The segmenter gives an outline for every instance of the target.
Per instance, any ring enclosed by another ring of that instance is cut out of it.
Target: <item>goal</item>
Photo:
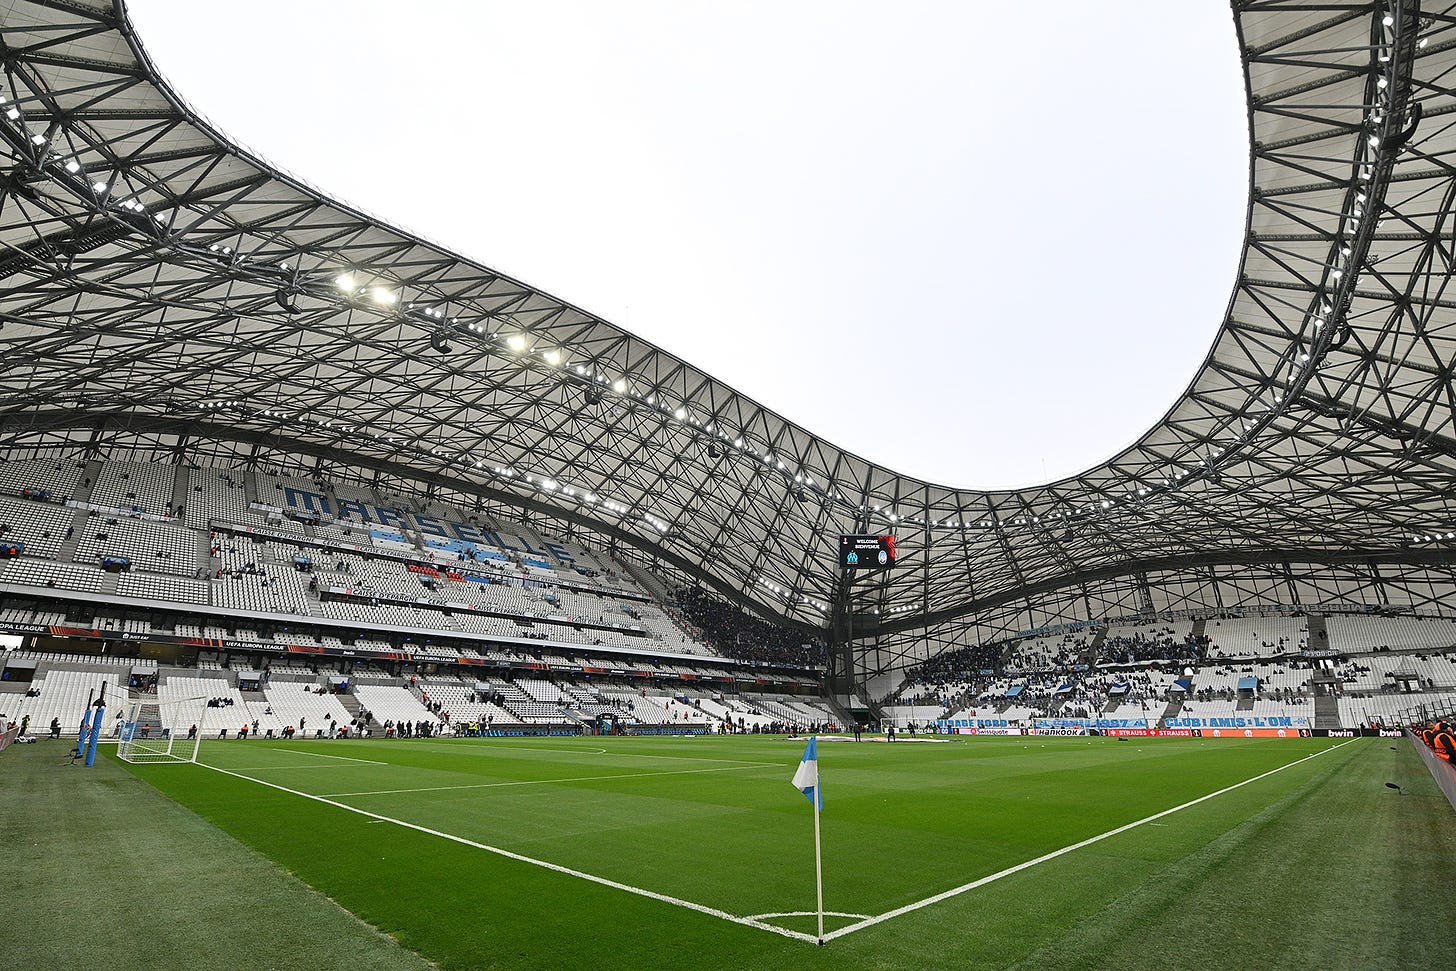
[[[145,700],[130,692],[118,728],[117,757],[129,763],[197,763],[205,727],[208,699],[203,697],[158,701],[152,696]]]

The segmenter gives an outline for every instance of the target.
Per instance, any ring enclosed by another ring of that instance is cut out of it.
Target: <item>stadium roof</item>
[[[1167,306],[1169,327],[1223,323],[1205,363],[1160,423],[1098,468],[1037,488],[984,492],[923,482],[847,453],[610,322],[340,203],[228,142],[162,80],[120,7],[91,0],[0,0],[3,34],[0,118],[0,420],[6,441],[58,429],[171,435],[232,446],[240,458],[261,446],[397,475],[559,516],[633,545],[772,617],[821,630],[848,595],[834,557],[839,532],[897,533],[900,565],[854,585],[853,612],[872,615],[881,634],[946,623],[1047,591],[1119,576],[1238,563],[1445,562],[1456,533],[1450,498],[1456,466],[1452,373],[1456,295],[1449,290],[1456,202],[1452,7],[1402,3],[1235,2],[1233,12],[1245,67],[1252,146],[1246,245],[1228,307]],[[1158,119],[1139,116],[1131,87],[1127,104],[1108,106],[1105,150],[1138,164],[1158,136]],[[422,146],[400,178],[463,178],[456,164]],[[1067,259],[1097,241],[1047,239]],[[1138,299],[1137,260],[1129,258],[1120,289]],[[1089,379],[1084,392],[1137,376],[1105,373]]]

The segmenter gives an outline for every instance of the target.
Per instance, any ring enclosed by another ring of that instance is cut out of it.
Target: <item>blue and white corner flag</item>
[[[817,737],[810,737],[800,764],[791,781],[809,800],[814,807],[815,862],[818,927],[818,941],[821,946],[824,942],[823,920],[822,865],[820,839],[820,814],[823,802],[819,776],[817,754]]]
[[[822,792],[819,781],[817,754],[817,737],[810,737],[801,762],[792,780],[793,785],[799,789],[815,806],[816,810],[822,810]]]

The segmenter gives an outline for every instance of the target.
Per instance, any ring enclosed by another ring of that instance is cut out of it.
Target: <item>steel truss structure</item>
[[[1434,610],[1452,590],[1456,295],[1449,288],[1456,246],[1456,23],[1450,3],[1251,0],[1232,4],[1246,78],[1252,152],[1246,241],[1233,293],[1206,361],[1162,420],[1129,449],[1085,473],[1036,488],[988,492],[946,487],[895,473],[831,445],[620,327],[338,202],[229,142],[164,83],[119,5],[93,0],[0,0],[0,375],[0,435],[9,454],[80,452],[261,465],[412,487],[487,509],[499,507],[591,541],[629,548],[771,619],[831,638],[840,670],[867,679],[951,646],[1057,622],[1176,609],[1226,609],[1255,604],[1390,603]],[[899,535],[900,566],[849,585],[835,570],[837,533],[869,531]],[[1108,146],[1135,156],[1157,139],[1155,118],[1123,124]],[[1170,326],[1209,326],[1212,307],[1169,307]]]

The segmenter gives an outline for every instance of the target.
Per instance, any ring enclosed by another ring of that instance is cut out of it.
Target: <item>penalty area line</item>
[[[204,763],[194,763],[204,768],[360,815],[377,822],[385,822],[551,871],[739,924],[794,939],[814,943],[818,940],[815,936],[784,928],[752,918],[732,914],[716,908],[627,884],[535,858],[407,821],[372,812],[321,796],[308,793]]]
[[[1064,855],[1158,820],[1258,781],[1349,744],[1351,739],[1211,793],[1075,843],[943,892],[827,933],[823,936],[826,942],[943,901],[1060,857]]]

